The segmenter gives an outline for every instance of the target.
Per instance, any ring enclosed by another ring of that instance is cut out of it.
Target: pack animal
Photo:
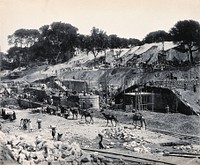
[[[73,118],[74,120],[76,116],[76,119],[78,119],[78,115],[79,111],[78,108],[70,108],[70,110],[73,116]]]
[[[81,116],[81,120],[84,115],[85,119],[85,122],[90,124],[92,121],[92,125],[94,123],[93,116],[93,111],[83,110],[80,111]],[[87,117],[91,118],[90,119],[90,120],[88,123]]]
[[[62,115],[66,113],[67,109],[63,106],[61,106],[59,107]]]
[[[102,112],[102,114],[105,118],[107,120],[107,124],[106,125],[107,127],[110,120],[113,127],[113,120],[115,122],[115,126],[116,126],[118,122],[117,117],[113,114],[109,114],[111,113],[107,114],[104,112]]]
[[[133,120],[133,124],[135,124],[135,129],[137,126],[137,122],[140,121],[141,125],[140,124],[140,128],[143,127],[143,122],[145,126],[145,130],[146,128],[146,122],[143,116],[140,112],[136,112],[138,113],[134,113],[132,119]]]

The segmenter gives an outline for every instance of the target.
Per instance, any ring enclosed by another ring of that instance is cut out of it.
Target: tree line
[[[20,29],[16,30],[13,34],[8,36],[8,43],[12,46],[8,51],[8,57],[13,59],[13,61],[16,65],[15,67],[23,65],[24,64],[25,66],[27,62],[38,60],[43,61],[47,59],[50,63],[54,64],[67,61],[72,58],[77,50],[88,53],[90,52],[94,55],[95,59],[99,53],[108,49],[119,48],[123,48],[140,44],[140,40],[132,38],[128,39],[124,38],[121,38],[116,35],[107,35],[106,32],[95,27],[92,28],[90,35],[84,35],[78,33],[78,29],[70,24],[66,23],[58,22],[54,22],[49,25],[45,25],[39,28],[39,30],[35,29]]]
[[[48,60],[52,64],[56,64],[60,62],[65,62],[74,56],[77,51],[80,51],[93,54],[95,59],[99,53],[104,51],[108,49],[121,48],[119,49],[140,45],[147,43],[161,42],[166,41],[172,41],[181,45],[185,45],[182,47],[183,51],[189,51],[189,56],[190,62],[194,63],[192,53],[200,48],[200,26],[199,22],[192,20],[185,20],[183,21],[179,21],[172,27],[168,33],[162,30],[160,30],[147,34],[142,41],[134,38],[130,38],[128,39],[119,37],[115,34],[107,35],[105,31],[95,27],[92,28],[90,35],[84,35],[78,33],[78,29],[70,24],[61,22],[53,22],[52,24],[43,26],[38,29],[18,29],[12,34],[8,36],[8,42],[11,47],[8,51],[8,56],[13,62],[13,68],[17,67],[22,66],[34,61],[43,61]]]

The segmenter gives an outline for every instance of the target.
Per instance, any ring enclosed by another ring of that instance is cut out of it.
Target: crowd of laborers
[[[32,132],[33,130],[32,123],[30,119],[24,118],[23,120],[23,117],[20,121],[20,129],[27,130],[29,131],[27,132]],[[51,125],[50,127],[52,132],[52,138],[55,139],[56,137],[56,126]],[[38,128],[39,129],[43,128],[42,127],[42,121],[43,120],[39,119],[37,120]],[[59,141],[61,138],[63,134],[59,133],[57,133],[57,140]]]
[[[26,130],[30,131],[29,132],[33,131],[33,129],[32,124],[30,119],[23,119],[23,117],[20,121],[20,128]]]

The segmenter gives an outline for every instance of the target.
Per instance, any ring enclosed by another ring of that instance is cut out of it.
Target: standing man
[[[196,92],[196,85],[194,83],[193,87],[193,91]]]
[[[51,126],[52,130],[52,138],[55,139],[56,131],[56,126]]]
[[[164,108],[166,109],[166,113],[169,113],[169,105],[168,105]]]
[[[41,119],[38,119],[37,121],[38,125],[38,129],[41,129],[41,121],[42,123]]]
[[[103,135],[102,134],[98,134],[99,138],[100,138],[99,145],[99,149],[104,149],[105,148],[103,144]]]
[[[30,119],[29,118],[28,124],[28,128],[29,132],[32,132],[33,130],[32,124]]]
[[[14,110],[13,112],[13,120],[17,119],[16,118],[16,115]]]

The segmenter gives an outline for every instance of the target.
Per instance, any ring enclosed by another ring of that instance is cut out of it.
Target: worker
[[[41,124],[42,120],[40,119],[37,120],[38,125],[38,129],[41,129]]]
[[[52,138],[55,139],[56,131],[56,126],[51,126],[52,132]]]
[[[168,105],[164,108],[166,109],[166,113],[169,113],[169,105]]]
[[[102,134],[98,134],[98,135],[100,138],[99,145],[99,149],[104,149],[105,147],[103,145],[103,135]]]

